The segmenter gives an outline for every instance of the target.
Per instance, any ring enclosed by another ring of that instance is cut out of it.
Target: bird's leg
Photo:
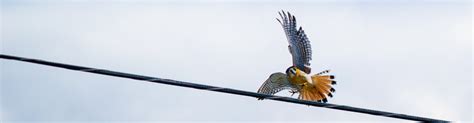
[[[291,90],[289,91],[291,94],[292,97],[294,94],[300,92],[297,90]],[[305,86],[306,86],[306,83],[302,84],[299,84],[300,89]]]
[[[298,93],[298,91],[296,90],[291,90],[289,91],[291,94],[292,97],[295,93]]]

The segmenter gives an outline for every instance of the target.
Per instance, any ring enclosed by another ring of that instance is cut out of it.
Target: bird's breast
[[[305,83],[313,84],[312,83],[310,77],[307,76],[309,75],[301,74],[297,74],[294,76],[290,77],[290,82],[293,84],[297,85],[301,85]]]

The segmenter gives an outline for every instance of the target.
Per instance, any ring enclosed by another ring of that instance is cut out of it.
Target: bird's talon
[[[291,97],[292,96],[296,93],[298,92],[294,90],[290,90],[289,92],[291,93]]]

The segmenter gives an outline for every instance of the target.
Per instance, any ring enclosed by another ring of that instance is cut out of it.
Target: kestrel
[[[258,90],[258,93],[270,94],[272,95],[282,90],[289,89],[291,93],[299,93],[298,99],[313,101],[323,102],[327,102],[327,97],[333,97],[332,93],[336,90],[331,86],[336,84],[336,81],[333,81],[334,77],[333,75],[326,75],[330,70],[326,70],[311,76],[310,73],[311,72],[310,63],[312,53],[311,48],[310,42],[307,37],[304,31],[300,26],[298,30],[296,27],[296,18],[288,12],[283,11],[279,13],[281,20],[277,18],[277,21],[280,23],[284,30],[289,44],[288,48],[290,53],[292,56],[293,65],[288,68],[285,73],[279,72],[274,73],[270,75],[268,79],[264,82]]]

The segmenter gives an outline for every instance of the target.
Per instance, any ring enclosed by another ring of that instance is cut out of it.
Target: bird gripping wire
[[[33,59],[8,55],[0,54],[0,58],[5,59],[20,61],[38,64],[55,67],[78,71],[86,72],[116,77],[133,79],[138,80],[170,85],[192,88],[211,91],[219,92],[238,95],[251,97],[268,99],[273,100],[306,105],[326,108],[347,111],[374,115],[408,120],[428,122],[449,122],[443,120],[421,117],[415,116],[396,113],[361,108],[327,103],[323,103],[311,101],[301,100],[293,98],[280,96],[270,95],[240,90],[230,88],[226,88],[213,86],[180,81],[146,76],[127,73],[113,71],[102,69],[93,68],[66,64],[54,62],[45,61],[37,59]]]

